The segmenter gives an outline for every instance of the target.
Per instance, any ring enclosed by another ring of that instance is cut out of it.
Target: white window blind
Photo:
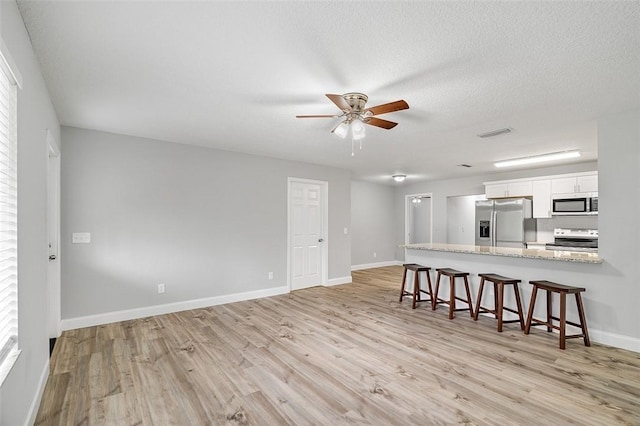
[[[6,67],[0,67],[0,381],[4,379],[18,352],[17,278],[17,87],[12,76],[7,73]]]

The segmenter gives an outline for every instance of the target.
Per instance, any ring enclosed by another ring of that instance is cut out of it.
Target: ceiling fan
[[[400,100],[372,107],[364,108],[369,97],[365,94],[353,92],[341,95],[335,94],[325,94],[341,111],[341,114],[327,115],[296,115],[297,118],[345,118],[331,131],[344,139],[347,134],[351,124],[353,139],[362,139],[364,136],[364,127],[358,123],[362,123],[386,129],[390,129],[396,126],[398,123],[378,118],[374,116],[401,110],[410,108],[406,101]]]

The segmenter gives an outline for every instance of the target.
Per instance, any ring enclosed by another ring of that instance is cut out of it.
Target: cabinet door
[[[581,176],[577,178],[578,192],[598,192],[598,174],[595,175]]]
[[[576,188],[577,182],[576,177],[565,178],[553,179],[551,182],[551,188],[552,194],[557,194],[572,193],[576,192]]]
[[[508,197],[519,197],[532,196],[532,181],[527,181],[525,182],[514,182],[508,184]]]
[[[485,195],[487,199],[500,198],[507,197],[507,192],[508,188],[507,184],[493,184],[485,186]]]
[[[533,197],[533,218],[551,218],[551,180],[539,180],[537,181],[533,181],[532,185]]]

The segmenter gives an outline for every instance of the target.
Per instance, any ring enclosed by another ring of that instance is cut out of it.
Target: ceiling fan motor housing
[[[365,105],[368,100],[368,96],[361,93],[354,92],[352,93],[347,93],[342,95],[343,98],[348,105],[352,108],[353,112],[360,112],[364,109]]]

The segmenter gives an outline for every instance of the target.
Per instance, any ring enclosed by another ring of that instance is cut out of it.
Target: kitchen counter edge
[[[566,262],[587,263],[598,264],[604,262],[597,253],[573,252],[569,251],[549,250],[542,250],[518,248],[496,247],[429,243],[421,244],[408,244],[399,246],[407,249],[418,250],[436,251],[460,253],[499,256],[521,258],[549,260]]]

